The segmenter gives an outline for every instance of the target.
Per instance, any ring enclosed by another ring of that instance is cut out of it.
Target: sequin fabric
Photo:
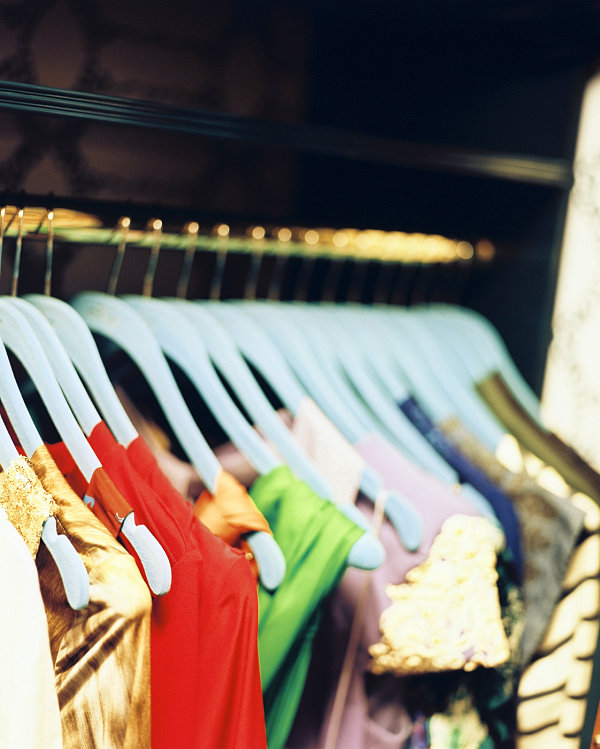
[[[56,511],[56,506],[51,494],[45,491],[26,457],[19,457],[11,462],[3,474],[3,479],[0,483],[0,506],[4,509],[9,520],[24,540],[31,555],[35,559],[39,546],[44,523],[48,517],[54,515]]]
[[[478,666],[495,667],[508,661],[512,652],[503,625],[497,585],[498,577],[496,569],[497,553],[503,548],[504,538],[501,531],[484,518],[456,515],[447,519],[433,543],[427,560],[408,572],[405,583],[388,586],[387,593],[393,602],[380,616],[381,641],[368,649],[372,659],[369,669],[376,674],[391,672],[400,675],[453,670],[472,671]]]

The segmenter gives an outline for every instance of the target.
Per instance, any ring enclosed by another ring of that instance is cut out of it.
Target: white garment
[[[3,612],[1,620],[2,632],[0,643],[0,748],[5,749],[63,749],[61,722],[48,634],[48,627],[35,564],[25,543],[17,531],[8,520],[4,510],[0,507],[0,590]]]

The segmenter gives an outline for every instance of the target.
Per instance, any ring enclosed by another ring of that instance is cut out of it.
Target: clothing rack
[[[532,291],[537,295],[536,310],[522,303],[527,314],[526,333],[522,324],[515,325],[519,304],[508,309],[499,293],[489,295],[490,263],[481,263],[475,268],[469,296],[462,296],[463,283],[453,299],[484,313],[499,329],[529,380],[539,392],[545,367],[546,351],[551,335],[550,324],[562,228],[561,217],[572,180],[571,163],[565,159],[409,141],[352,132],[333,128],[275,122],[120,97],[0,80],[0,112],[47,121],[79,123],[105,128],[163,133],[171,144],[175,135],[190,139],[201,147],[214,143],[238,145],[260,153],[300,156],[304,180],[325,171],[364,175],[367,182],[382,173],[399,184],[414,174],[420,180],[417,195],[428,188],[421,178],[428,174],[439,190],[441,185],[466,185],[476,181],[486,192],[486,201],[498,200],[502,204],[507,195],[521,195],[557,212],[556,228],[548,225],[534,243],[529,237],[519,240],[516,256],[511,237],[507,254],[493,236],[489,237],[497,247],[497,261],[493,265],[498,288],[506,286],[508,269],[518,266],[516,274],[522,289],[514,292],[518,298]],[[168,205],[125,199],[117,200],[85,194],[26,193],[9,189],[2,194],[0,204],[32,205],[79,210],[99,216],[104,226],[114,227],[123,215],[143,224],[158,216],[166,228],[178,231],[189,220],[208,223],[323,226],[330,220],[339,227],[354,225],[361,229],[373,227],[388,229],[403,228],[407,207],[392,221],[384,209],[382,221],[349,221],[340,215],[330,215],[329,198],[320,209],[302,198],[286,215],[268,215],[268,206],[251,215],[204,213],[197,197],[191,205]],[[474,246],[488,233],[461,231],[460,227],[437,226],[429,219],[429,225],[409,228],[461,237]],[[395,298],[393,303],[404,302],[413,296],[410,291]],[[351,207],[343,214],[356,215]],[[516,227],[511,216],[507,225]]]

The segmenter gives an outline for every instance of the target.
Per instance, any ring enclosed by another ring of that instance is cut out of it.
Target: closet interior
[[[194,749],[472,749],[594,746],[600,688],[600,474],[543,423],[540,405],[581,101],[597,60],[598,10],[593,4],[530,2],[388,4],[383,2],[246,4],[236,0],[217,11],[150,3],[143,12],[114,4],[41,3],[35,14],[20,4],[0,6],[0,29],[8,41],[0,56],[0,473],[0,530],[6,555],[3,587],[12,615],[0,691],[7,747],[178,747]]]

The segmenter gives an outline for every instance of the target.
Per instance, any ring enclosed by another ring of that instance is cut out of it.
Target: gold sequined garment
[[[66,534],[84,562],[90,581],[90,603],[83,611],[73,611],[67,602],[62,582],[54,561],[44,545],[40,546],[36,560],[48,626],[65,749],[145,749],[150,747],[150,630],[151,602],[150,595],[133,559],[74,494],[54,464],[46,448],[40,447],[31,458],[31,464],[46,491],[55,499],[58,532]],[[6,474],[0,474],[0,484],[6,480]]]
[[[461,669],[469,672],[479,666],[493,667],[505,663],[512,655],[503,624],[497,585],[496,554],[504,546],[504,537],[501,531],[484,518],[461,515],[454,515],[446,520],[433,542],[428,559],[408,572],[405,583],[386,588],[393,603],[382,614],[380,619],[381,641],[368,649],[373,659],[369,669],[375,673],[391,672],[400,675]]]
[[[568,501],[544,489],[524,469],[517,472],[510,471],[455,418],[450,418],[438,425],[456,449],[475,465],[511,499],[518,517],[524,558],[523,595],[525,610],[525,626],[521,647],[521,664],[527,664],[542,640],[560,595],[562,581],[578,537],[583,527],[584,514]]]
[[[10,463],[3,475],[3,480],[0,486],[0,505],[5,511],[8,518],[24,540],[33,558],[37,555],[44,523],[48,517],[54,515],[56,507],[51,495],[45,491],[27,459],[20,457]]]

